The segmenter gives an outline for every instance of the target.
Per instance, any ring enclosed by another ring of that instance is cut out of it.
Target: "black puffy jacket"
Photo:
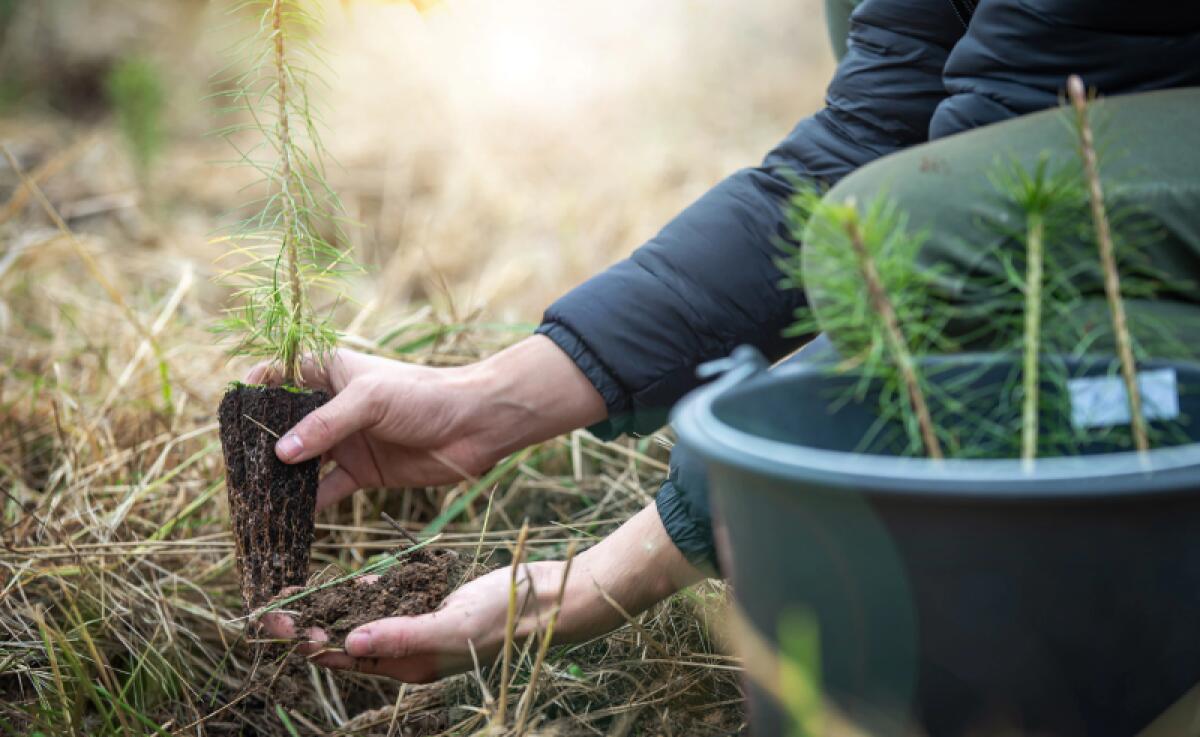
[[[825,108],[800,122],[758,167],[742,169],[715,186],[628,258],[580,285],[549,307],[538,332],[548,336],[570,356],[603,396],[610,418],[592,430],[602,436],[649,432],[661,426],[672,404],[698,383],[694,371],[700,363],[727,355],[739,344],[752,344],[773,360],[797,346],[781,336],[804,299],[800,290],[780,290],[779,239],[787,236],[781,201],[790,194],[789,175],[800,175],[832,184],[859,167],[899,149],[1056,105],[1067,75],[1075,72],[1104,96],[1200,84],[1200,3],[1144,0],[864,0],[850,17],[848,48],[827,91]]]

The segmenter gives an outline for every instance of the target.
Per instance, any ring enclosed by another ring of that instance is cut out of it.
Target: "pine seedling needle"
[[[867,248],[858,224],[857,209],[853,201],[848,201],[843,216],[843,224],[857,258],[873,309],[883,322],[885,340],[903,380],[918,423],[926,451],[931,458],[939,460],[944,457],[917,374],[914,362],[890,299],[884,287],[873,258]]]
[[[1132,433],[1136,449],[1141,453],[1149,450],[1148,436],[1137,379],[1136,368],[1121,290],[1112,237],[1104,201],[1093,134],[1088,118],[1088,104],[1086,88],[1079,75],[1071,75],[1067,82],[1067,91],[1076,114],[1077,129],[1100,260],[1104,275],[1104,287],[1110,310],[1119,361],[1128,399]]]

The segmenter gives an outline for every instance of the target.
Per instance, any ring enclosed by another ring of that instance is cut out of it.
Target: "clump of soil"
[[[319,627],[328,635],[330,645],[340,647],[348,633],[363,624],[387,617],[420,615],[435,611],[452,591],[461,583],[469,563],[455,552],[443,549],[422,548],[400,558],[373,583],[362,583],[353,580],[315,592],[287,607],[294,611],[298,632],[310,627]]]
[[[243,601],[249,611],[266,603],[285,586],[304,585],[308,575],[309,552],[313,540],[315,505],[320,461],[315,459],[292,465],[279,461],[274,451],[275,442],[303,417],[328,401],[329,395],[322,391],[297,391],[290,388],[236,385],[225,394],[219,406],[220,435],[227,469],[227,487]]]

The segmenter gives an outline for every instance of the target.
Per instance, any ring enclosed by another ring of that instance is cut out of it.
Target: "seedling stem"
[[[885,340],[905,384],[920,430],[926,451],[931,458],[942,459],[943,453],[934,429],[930,413],[918,379],[914,363],[892,304],[884,288],[874,260],[867,248],[858,225],[857,210],[853,203],[847,203],[844,227],[857,257],[873,310],[879,315],[883,323]]]
[[[1136,370],[1122,297],[1111,232],[1104,202],[1092,129],[1088,120],[1088,101],[1084,83],[1078,75],[1070,75],[1067,84],[1067,91],[1075,111],[1081,152],[1104,279],[1105,292],[1110,309],[1119,361],[1128,399],[1134,443],[1139,453],[1149,450],[1147,430],[1142,410]]]
[[[1044,219],[1040,213],[1029,213],[1027,220],[1027,267],[1025,291],[1025,321],[1023,383],[1022,440],[1022,460],[1028,465],[1037,455],[1038,432],[1039,369],[1044,252]]]
[[[283,0],[273,0],[272,17],[278,109],[277,126],[281,157],[281,171],[280,182],[284,221],[283,236],[291,295],[290,321],[294,327],[303,320],[303,308],[297,249],[294,235],[295,229],[290,184],[292,177],[291,152],[291,138],[289,126],[288,95],[288,78],[285,60],[285,35],[283,31]],[[298,348],[297,331],[289,328],[284,348],[284,384],[295,385]]]

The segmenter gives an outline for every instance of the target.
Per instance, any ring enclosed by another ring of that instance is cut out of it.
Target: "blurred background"
[[[449,0],[417,10],[407,2],[329,0],[318,36],[325,53],[327,89],[316,90],[325,125],[325,143],[339,164],[331,178],[356,223],[349,233],[361,260],[373,269],[358,294],[376,310],[427,304],[456,317],[531,324],[560,293],[628,253],[713,183],[739,167],[755,164],[795,122],[818,107],[833,66],[819,1],[813,0],[656,0],[502,0]],[[0,0],[0,134],[77,232],[97,238],[94,247],[132,255],[147,290],[176,284],[180,258],[192,262],[198,276],[211,276],[219,249],[207,243],[220,226],[236,219],[254,172],[224,164],[234,152],[211,131],[226,123],[213,99],[235,43],[254,19],[229,14],[231,3],[196,0]],[[0,162],[0,202],[11,220],[15,179]]]

